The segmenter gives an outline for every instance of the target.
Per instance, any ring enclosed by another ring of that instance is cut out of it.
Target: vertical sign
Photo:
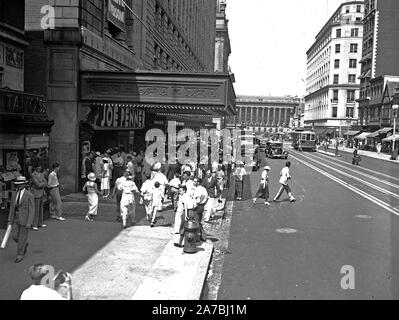
[[[123,0],[108,0],[108,21],[123,31],[125,31],[125,4]]]

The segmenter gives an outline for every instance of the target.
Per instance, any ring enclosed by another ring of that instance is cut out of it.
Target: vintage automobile
[[[284,150],[283,146],[283,142],[279,141],[268,141],[266,145],[266,149],[265,151],[266,157],[271,158],[282,158],[287,159],[288,157],[288,151]]]

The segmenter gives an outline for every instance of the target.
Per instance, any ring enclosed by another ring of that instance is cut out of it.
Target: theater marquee
[[[105,104],[93,104],[91,107],[91,111],[88,117],[88,122],[92,125],[94,129],[105,130],[126,130],[143,129],[145,126],[145,111],[142,109],[138,109],[119,105]]]

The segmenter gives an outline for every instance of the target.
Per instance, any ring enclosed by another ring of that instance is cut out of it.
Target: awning
[[[316,128],[312,131],[314,131],[316,135],[320,135],[320,136],[324,134],[326,130],[327,129],[321,128]]]
[[[368,132],[365,132],[361,133],[353,138],[356,140],[364,140],[372,133]]]
[[[377,137],[380,135],[386,134],[387,133],[392,130],[394,129],[388,127],[387,128],[383,128],[378,130],[375,132],[371,133],[368,137],[368,138],[372,138]]]
[[[344,136],[355,136],[361,132],[359,131],[354,131],[348,130],[350,131],[346,131],[344,134]]]
[[[359,79],[367,78],[371,78],[371,72],[369,69],[367,72],[363,72],[358,78]]]
[[[382,140],[384,142],[391,142],[395,140],[395,141],[399,141],[399,135],[392,135]]]
[[[366,62],[366,61],[371,59],[372,57],[372,53],[369,53],[363,57],[359,62],[360,63]]]
[[[326,135],[330,135],[334,134],[334,133],[336,130],[337,129],[329,128],[327,129],[326,129],[325,133]]]

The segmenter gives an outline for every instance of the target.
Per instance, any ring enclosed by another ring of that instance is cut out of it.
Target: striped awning
[[[356,131],[350,130],[345,132],[344,131],[344,136],[355,136],[360,133],[360,131]]]
[[[378,130],[375,132],[371,133],[368,137],[368,138],[372,138],[377,137],[381,135],[387,134],[390,131],[394,129],[388,127],[387,128],[383,128]]]
[[[399,141],[399,135],[392,135],[382,140],[384,142],[386,142]]]

